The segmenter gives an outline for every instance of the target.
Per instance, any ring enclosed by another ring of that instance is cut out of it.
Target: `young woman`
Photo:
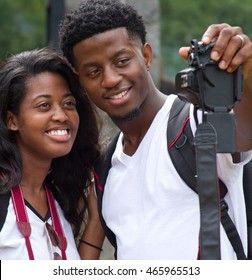
[[[66,60],[56,53],[48,49],[24,52],[10,57],[0,65],[0,259],[80,259],[75,241],[80,229],[87,206],[86,199],[86,193],[91,181],[93,163],[98,156],[98,131],[95,114],[88,98],[84,93],[78,81],[78,76]]]

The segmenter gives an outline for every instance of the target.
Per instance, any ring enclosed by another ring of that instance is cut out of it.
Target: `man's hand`
[[[245,35],[240,27],[232,27],[225,23],[221,24],[214,24],[208,27],[202,37],[202,41],[204,44],[208,44],[211,42],[215,42],[214,46],[211,53],[211,58],[215,61],[219,61],[219,68],[225,70],[230,73],[237,69],[239,65],[243,64],[243,74],[245,79],[252,70],[252,44],[250,40],[247,35]],[[189,47],[182,47],[179,51],[180,56],[186,59],[188,55]]]

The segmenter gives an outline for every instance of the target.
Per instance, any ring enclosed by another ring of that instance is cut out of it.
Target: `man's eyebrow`
[[[112,58],[116,58],[120,56],[121,55],[128,53],[128,50],[127,49],[124,49],[120,50],[113,55]]]
[[[130,52],[126,49],[123,49],[118,51],[112,55],[111,59],[115,59],[124,54],[126,54]],[[87,67],[92,67],[97,65],[97,63],[95,62],[89,61],[91,62],[87,62],[82,65],[82,66]]]

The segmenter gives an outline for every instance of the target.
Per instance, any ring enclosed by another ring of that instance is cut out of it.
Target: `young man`
[[[101,110],[105,111],[121,131],[112,160],[112,166],[107,177],[103,199],[102,214],[107,226],[115,233],[117,245],[117,259],[197,259],[198,250],[200,219],[198,196],[182,180],[175,169],[167,152],[167,122],[172,104],[175,98],[174,94],[166,96],[155,87],[150,72],[152,60],[152,48],[146,41],[145,27],[142,19],[133,8],[118,1],[106,0],[86,0],[76,10],[66,16],[60,27],[61,48],[64,54],[78,71],[81,83],[90,98]],[[242,188],[242,167],[251,157],[252,139],[252,43],[239,27],[232,27],[227,24],[211,25],[204,34],[202,40],[205,44],[216,41],[211,54],[212,59],[219,61],[219,68],[232,72],[243,63],[244,89],[243,100],[235,105],[237,128],[237,152],[243,152],[239,163],[234,165],[231,154],[217,154],[218,175],[228,187],[228,193],[225,198],[229,206],[229,211],[241,237],[245,252],[247,246],[245,209]],[[221,230],[221,259],[235,259],[236,255],[222,227]],[[180,48],[180,55],[186,59],[189,48]],[[192,114],[190,120],[193,133],[195,130],[195,122]]]

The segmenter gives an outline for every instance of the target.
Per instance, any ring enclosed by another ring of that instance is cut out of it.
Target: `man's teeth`
[[[119,99],[126,95],[128,91],[126,90],[116,95],[111,96],[110,98],[113,99]]]
[[[48,134],[51,135],[57,136],[60,135],[67,135],[68,133],[68,131],[66,130],[51,130],[53,131],[49,131]]]

